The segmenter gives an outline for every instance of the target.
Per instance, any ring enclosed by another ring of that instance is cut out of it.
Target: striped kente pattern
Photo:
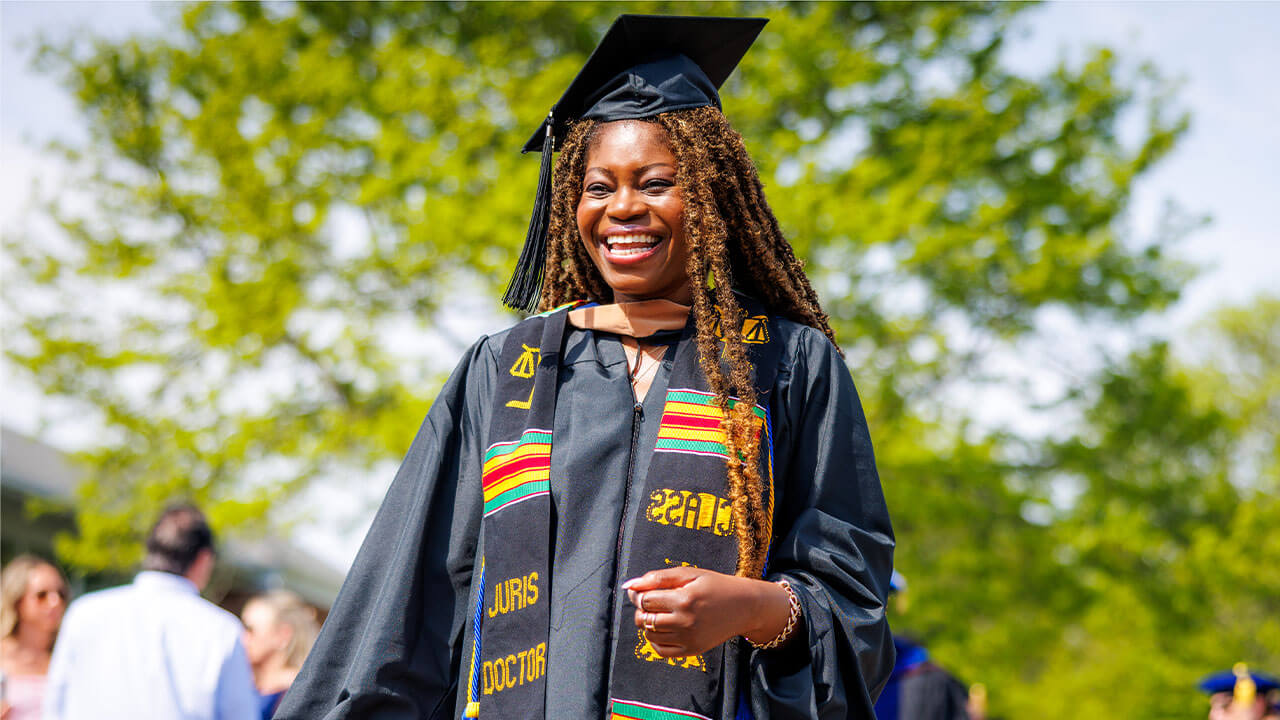
[[[549,477],[552,434],[550,430],[529,429],[524,432],[519,440],[494,444],[485,452],[482,479],[485,517],[505,508],[537,496],[549,494]]]
[[[714,456],[727,459],[728,455],[725,445],[725,431],[720,427],[725,413],[715,404],[716,396],[712,393],[688,389],[670,389],[667,394],[659,429],[655,451]],[[765,411],[758,406],[753,411],[762,422],[765,418]],[[731,406],[737,402],[731,399]]]
[[[612,701],[611,720],[709,720],[706,716],[692,712],[632,701],[616,699]]]

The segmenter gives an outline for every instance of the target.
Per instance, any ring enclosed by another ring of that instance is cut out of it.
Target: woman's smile
[[[682,191],[676,180],[677,164],[662,126],[647,122],[621,121],[599,125],[592,139],[577,214],[580,235],[589,255],[614,294],[614,302],[660,298],[690,304],[691,296],[687,272],[688,248],[683,225],[684,204]]]
[[[653,254],[664,239],[646,228],[635,226],[615,226],[607,229],[602,233],[605,252],[610,262],[624,264],[641,262]]]

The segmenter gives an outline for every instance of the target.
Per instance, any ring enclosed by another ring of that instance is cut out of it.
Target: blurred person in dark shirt
[[[895,633],[893,639],[896,652],[896,661],[891,675],[875,705],[876,720],[971,720],[967,707],[969,698],[967,688],[947,671],[933,663],[926,648],[906,635]],[[907,585],[905,577],[895,570],[891,575],[890,596],[901,600]]]

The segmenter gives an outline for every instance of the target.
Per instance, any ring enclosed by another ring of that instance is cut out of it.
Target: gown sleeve
[[[777,481],[774,542],[769,563],[768,580],[788,579],[801,605],[804,623],[798,634],[777,650],[754,650],[750,665],[751,706],[757,718],[875,718],[873,704],[894,665],[894,648],[884,610],[895,541],[876,468],[866,421],[849,371],[827,338],[811,328],[800,328],[788,380],[779,373],[778,395],[773,404],[775,437],[785,446],[775,448],[775,467],[782,475]]]
[[[453,717],[464,621],[480,522],[480,448],[496,364],[487,338],[469,349],[436,399],[392,483],[305,664],[274,717],[278,720],[381,720]]]

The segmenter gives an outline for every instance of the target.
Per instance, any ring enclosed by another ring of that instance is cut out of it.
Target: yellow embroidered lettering
[[[653,522],[661,522],[660,518],[666,501],[666,491],[662,489],[658,489],[651,492],[650,497],[650,502],[646,509],[646,520]]]
[[[650,501],[645,513],[646,520],[659,524],[675,526],[710,533],[723,538],[734,533],[731,501],[710,493],[660,488],[650,492]]]
[[[697,520],[700,514],[699,510],[703,493],[695,494],[691,493],[687,499],[684,510],[684,516],[681,523],[682,526],[691,529],[697,529]]]
[[[687,490],[678,491],[678,501],[672,505],[667,515],[667,524],[681,526],[685,507],[688,500],[692,493]]]
[[[732,505],[730,501],[719,497],[716,509],[716,514],[715,523],[712,530],[715,535],[722,536],[727,536],[733,532],[732,511]]]
[[[496,583],[492,590],[493,600],[486,612],[490,618],[517,610],[523,609],[538,602],[539,593],[536,583],[539,574],[535,571],[526,576],[507,579]]]
[[[681,496],[675,491],[668,489],[657,489],[651,495],[651,503],[647,512],[647,519],[660,524],[670,524],[667,518],[673,508],[681,502]]]
[[[522,651],[482,663],[482,691],[485,696],[523,685],[528,682],[534,682],[545,676],[546,666],[546,643],[544,642]]]

